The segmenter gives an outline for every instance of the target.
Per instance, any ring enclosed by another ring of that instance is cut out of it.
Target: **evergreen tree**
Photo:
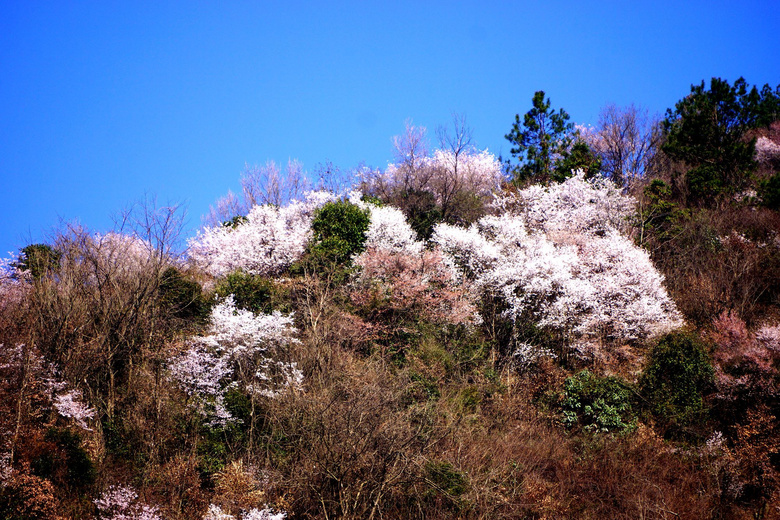
[[[514,165],[507,161],[506,168],[514,183],[519,184],[529,181],[540,182],[547,182],[551,179],[561,181],[571,175],[557,171],[560,164],[568,155],[575,138],[573,123],[569,122],[570,117],[564,109],[551,110],[550,98],[545,99],[545,91],[537,91],[532,98],[532,108],[524,116],[521,123],[520,114],[517,114],[511,131],[504,137],[512,143],[511,154],[520,161]]]
[[[755,150],[755,139],[746,138],[746,130],[766,126],[780,116],[780,86],[774,91],[766,84],[760,92],[756,87],[750,88],[742,77],[731,86],[726,80],[712,77],[709,90],[705,90],[704,82],[691,87],[691,93],[676,104],[674,111],[669,109],[663,124],[666,140],[662,148],[665,153],[679,164],[674,172],[677,193],[691,205],[710,205],[720,196],[738,193],[748,186],[756,164],[753,158]]]

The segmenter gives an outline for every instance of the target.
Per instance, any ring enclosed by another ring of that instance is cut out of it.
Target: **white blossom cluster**
[[[773,140],[763,136],[756,139],[755,150],[755,158],[758,163],[767,163],[780,160],[780,144],[775,143]]]
[[[546,233],[557,231],[575,232],[590,235],[598,235],[611,231],[628,232],[629,219],[634,212],[636,202],[632,197],[622,194],[620,189],[607,179],[601,178],[586,180],[582,171],[578,171],[563,183],[558,183],[548,186],[532,185],[519,192],[516,197],[521,209],[519,214],[530,229],[542,231]]]
[[[282,207],[267,204],[253,206],[243,221],[234,225],[219,225],[204,228],[189,244],[190,257],[210,274],[214,276],[221,276],[237,269],[242,269],[247,273],[261,275],[273,275],[278,273],[301,257],[311,236],[311,223],[315,209],[334,199],[334,195],[325,191],[308,192],[304,201],[294,201]]]
[[[365,249],[381,249],[397,253],[419,254],[425,245],[418,240],[416,233],[408,223],[404,214],[400,209],[390,206],[379,206],[361,201],[361,193],[353,190],[348,197],[349,201],[364,210],[368,210],[370,217],[369,227],[366,233]]]
[[[157,507],[147,505],[137,501],[138,495],[132,488],[125,486],[112,486],[102,493],[100,498],[93,500],[99,512],[100,518],[104,520],[162,520],[158,513]]]
[[[61,416],[74,420],[82,429],[91,431],[86,421],[95,417],[96,413],[94,409],[86,404],[82,400],[82,393],[75,389],[55,396],[53,403],[55,408]]]
[[[479,196],[489,196],[497,192],[503,180],[501,164],[495,156],[486,150],[476,151],[468,149],[456,154],[451,150],[436,149],[430,156],[415,157],[414,164],[390,164],[381,176],[381,181],[388,186],[410,186],[416,189],[428,191],[435,195],[437,204],[441,204],[444,197],[456,191],[467,191]]]
[[[451,263],[474,281],[474,286],[483,293],[501,297],[507,305],[506,317],[514,321],[533,318],[539,326],[551,327],[575,335],[629,340],[644,337],[677,327],[681,324],[680,316],[663,286],[663,278],[653,266],[647,253],[621,233],[633,202],[607,181],[587,182],[578,174],[561,184],[548,187],[532,186],[520,192],[514,202],[500,216],[486,216],[467,229],[440,223],[435,229],[433,239],[441,248]]]
[[[201,414],[210,418],[210,425],[223,426],[232,419],[224,404],[224,392],[229,385],[242,383],[247,391],[272,398],[285,389],[301,387],[303,376],[296,364],[276,360],[275,356],[283,346],[298,342],[292,316],[285,316],[278,312],[256,315],[249,311],[236,308],[233,297],[229,296],[211,310],[209,334],[202,337],[193,338],[189,348],[170,362],[169,367],[172,376],[193,399],[196,407]]]
[[[282,511],[275,511],[270,508],[266,508],[260,509],[254,508],[241,514],[241,520],[283,520],[287,517],[286,512]],[[218,505],[210,504],[209,508],[202,520],[236,520],[235,516],[225,512]]]

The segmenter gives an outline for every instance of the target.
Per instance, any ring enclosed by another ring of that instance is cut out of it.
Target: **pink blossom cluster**
[[[755,146],[755,160],[760,163],[770,163],[774,161],[780,161],[780,144],[779,144],[768,138],[762,136],[757,139]]]
[[[482,294],[501,296],[507,305],[506,316],[516,323],[525,319],[534,319],[539,326],[552,327],[577,336],[630,340],[666,331],[681,325],[681,318],[663,286],[663,277],[654,267],[646,251],[639,248],[621,232],[626,230],[626,217],[632,212],[633,200],[623,195],[608,181],[586,181],[579,173],[562,184],[548,187],[532,186],[518,193],[513,201],[502,200],[503,214],[485,217],[467,229],[440,223],[434,230],[433,241],[441,247],[451,265],[474,281],[474,287]]]
[[[262,509],[253,508],[248,511],[243,512],[240,518],[242,520],[284,520],[287,515],[285,511],[275,511],[271,508],[266,507]],[[224,511],[218,505],[210,504],[207,512],[202,520],[236,520],[236,517]]]
[[[158,513],[157,507],[149,506],[138,501],[138,495],[131,487],[123,486],[112,486],[103,492],[100,498],[93,500],[98,509],[100,518],[104,520],[162,520]]]
[[[292,316],[278,313],[256,315],[249,311],[236,308],[232,295],[212,308],[208,333],[204,336],[193,338],[188,349],[170,361],[169,368],[171,375],[193,400],[194,407],[203,415],[209,417],[211,425],[222,426],[233,419],[224,406],[224,392],[229,385],[241,383],[248,392],[273,397],[283,390],[301,387],[303,376],[295,363],[281,361],[275,358],[285,346],[298,342]]]
[[[79,390],[75,389],[55,396],[53,403],[54,407],[61,416],[71,419],[82,428],[86,430],[91,430],[87,424],[87,420],[94,418],[96,414],[95,409],[82,402],[82,395]]]
[[[314,211],[325,203],[334,199],[334,195],[328,192],[318,191],[308,193],[303,201],[293,201],[281,207],[268,204],[253,206],[243,221],[232,225],[217,225],[204,228],[189,244],[190,257],[200,266],[213,276],[221,276],[237,269],[242,269],[247,273],[261,275],[272,275],[277,274],[301,257],[311,236],[311,223]]]
[[[440,250],[422,250],[418,252],[399,251],[386,248],[369,248],[356,258],[355,263],[361,269],[353,285],[352,300],[357,306],[378,308],[395,314],[404,313],[437,322],[472,325],[481,322],[471,291],[461,282],[461,277],[445,263]]]

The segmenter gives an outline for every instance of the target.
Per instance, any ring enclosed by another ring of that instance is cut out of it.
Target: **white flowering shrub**
[[[416,232],[411,228],[404,214],[400,209],[390,206],[380,206],[362,201],[360,192],[352,191],[348,197],[350,202],[356,205],[361,209],[369,211],[370,219],[369,227],[366,233],[365,249],[380,249],[395,252],[401,252],[413,254],[421,252],[424,246],[422,242],[418,241]]]
[[[82,428],[86,430],[91,431],[87,424],[87,420],[95,418],[96,411],[82,401],[82,393],[78,390],[72,390],[61,394],[54,397],[53,406],[61,416],[71,419]]]
[[[138,495],[131,487],[123,486],[111,486],[102,494],[100,498],[93,500],[99,512],[99,518],[102,520],[162,520],[158,513],[157,507],[149,506],[138,501]]]
[[[760,163],[770,163],[774,161],[780,161],[780,145],[768,138],[763,136],[756,139],[755,150],[755,160]]]
[[[474,286],[483,294],[498,296],[506,304],[505,316],[515,323],[530,319],[542,327],[548,327],[581,337],[595,337],[624,340],[637,339],[667,331],[682,324],[679,313],[663,287],[663,278],[653,266],[648,254],[620,232],[626,229],[625,219],[631,212],[633,200],[623,195],[608,181],[588,182],[579,173],[562,184],[548,187],[533,186],[521,191],[511,203],[503,202],[505,209],[501,215],[484,217],[468,229],[442,224],[435,228],[433,239],[442,249],[452,265],[474,280]]]
[[[224,406],[224,392],[231,383],[240,385],[251,394],[272,397],[287,389],[300,387],[304,377],[295,363],[279,361],[276,357],[284,347],[298,341],[295,337],[297,330],[293,325],[293,317],[278,313],[254,315],[251,311],[236,308],[233,298],[229,296],[212,309],[208,334],[202,337],[193,338],[188,349],[169,362],[170,374],[193,400],[197,410],[209,419],[212,425],[223,426],[232,419]]]
[[[521,209],[518,214],[530,229],[550,233],[556,231],[574,232],[589,235],[601,235],[611,230],[626,233],[629,228],[629,218],[633,215],[636,203],[632,197],[623,194],[620,189],[607,179],[600,178],[586,180],[582,171],[578,171],[563,183],[555,183],[549,186],[533,185],[522,190],[516,195],[516,200]]]
[[[294,201],[282,207],[271,205],[253,206],[247,215],[232,224],[217,225],[204,228],[189,244],[190,257],[212,276],[221,276],[238,269],[242,269],[247,273],[259,275],[276,275],[302,256],[311,237],[311,223],[315,209],[334,199],[332,194],[325,192],[309,192],[304,201]]]
[[[284,520],[287,516],[286,512],[282,511],[275,511],[270,508],[256,509],[258,508],[253,508],[248,511],[243,512],[240,518],[242,520]],[[218,505],[210,504],[209,508],[202,520],[237,520],[236,516],[226,513]]]

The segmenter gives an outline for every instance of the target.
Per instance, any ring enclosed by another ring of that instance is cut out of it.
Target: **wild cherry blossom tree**
[[[133,488],[126,486],[111,486],[102,494],[100,498],[93,500],[99,512],[99,516],[101,520],[162,520],[157,511],[157,507],[147,505],[138,501],[138,494]]]
[[[82,428],[86,430],[91,430],[88,426],[86,421],[95,417],[96,413],[94,409],[83,402],[82,394],[79,390],[75,389],[56,396],[53,403],[54,407],[61,416],[71,419]]]
[[[770,163],[780,161],[780,144],[778,144],[774,141],[766,137],[762,136],[757,139],[755,146],[755,160],[760,163]]]
[[[350,202],[365,210],[369,211],[370,221],[366,236],[365,249],[382,249],[395,252],[405,252],[415,254],[420,252],[424,246],[423,242],[418,241],[415,232],[408,223],[405,216],[401,210],[392,206],[380,206],[362,201],[360,191],[352,191],[348,197]]]
[[[433,241],[441,247],[450,263],[474,281],[474,286],[481,294],[498,296],[506,305],[504,316],[517,325],[527,319],[542,327],[549,327],[576,338],[593,338],[631,340],[666,331],[681,324],[679,313],[663,287],[663,278],[653,266],[646,251],[639,248],[621,232],[627,229],[626,219],[633,206],[633,200],[625,196],[608,180],[586,181],[581,172],[565,182],[546,187],[532,186],[521,191],[514,197],[498,201],[504,212],[496,216],[487,216],[467,229],[443,224],[435,228]]]
[[[286,512],[282,511],[276,511],[268,507],[261,509],[253,508],[245,512],[241,515],[240,520],[284,520],[287,516]],[[218,506],[211,503],[203,520],[237,520],[236,516],[227,513]]]
[[[192,338],[189,348],[170,362],[169,367],[172,376],[192,399],[198,412],[207,417],[213,426],[223,426],[232,419],[224,406],[224,393],[229,384],[236,384],[252,396],[274,397],[286,389],[301,387],[303,375],[294,363],[276,359],[285,347],[298,341],[295,337],[297,331],[293,325],[293,318],[278,312],[254,315],[251,311],[236,308],[233,298],[229,296],[212,309],[208,334],[201,337]]]
[[[282,207],[268,204],[253,206],[245,217],[237,218],[233,222],[204,228],[197,237],[189,241],[190,257],[200,266],[213,276],[221,276],[238,269],[242,269],[247,273],[259,275],[272,275],[277,274],[301,257],[311,236],[311,223],[314,210],[334,198],[333,194],[326,192],[309,192],[303,201],[293,201]]]

